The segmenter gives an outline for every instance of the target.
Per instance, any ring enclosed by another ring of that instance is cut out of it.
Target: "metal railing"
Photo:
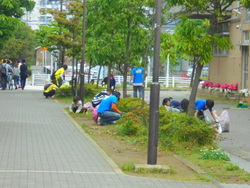
[[[174,87],[172,88],[179,87],[189,87],[191,79],[190,78],[182,77],[176,77],[172,76],[174,77],[159,77],[159,82],[162,87]],[[32,74],[32,85],[44,85],[50,82],[50,74]],[[116,81],[116,85],[123,85],[124,82],[123,77],[124,76],[115,76]],[[152,76],[147,76],[145,79],[145,88],[149,87],[150,83],[152,83]],[[70,81],[71,80],[71,76],[69,75],[65,75],[65,79],[66,81]],[[132,83],[130,81],[130,76],[127,76],[127,83],[128,85],[132,85]],[[88,82],[88,77],[86,74],[85,78],[85,82]],[[97,80],[95,78],[91,77],[90,80],[93,79]],[[99,83],[101,83],[102,79],[101,80],[100,78]]]

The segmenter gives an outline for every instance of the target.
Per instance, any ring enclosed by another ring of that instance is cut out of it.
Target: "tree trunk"
[[[108,67],[107,80],[107,89],[111,88],[110,87],[110,78],[111,70],[111,66],[109,63]]]
[[[128,66],[127,61],[125,64],[124,62],[124,67],[123,80],[124,80],[123,83],[123,98],[126,98],[127,96],[127,78],[128,70]]]
[[[96,84],[97,82],[96,87],[97,89],[99,85],[100,75],[102,66],[99,66],[98,74],[97,79],[97,81]]]
[[[200,80],[201,70],[202,72],[203,65],[202,65],[199,63],[197,63],[195,74],[194,80],[190,96],[189,100],[188,113],[189,116],[194,116],[195,108],[194,104],[195,104],[196,97],[199,84]]]
[[[129,28],[130,30],[130,26],[131,24],[130,19],[126,20],[128,21],[127,25],[128,31],[126,39],[126,58],[125,58],[126,60],[124,64],[124,70],[123,79],[124,77],[123,86],[123,97],[127,97],[127,75],[128,63],[130,59],[130,52],[129,54],[130,46],[130,40],[131,34]]]
[[[193,85],[195,73],[196,67],[195,59],[194,57],[194,62],[192,66],[192,71],[191,76],[190,87],[194,86]]]

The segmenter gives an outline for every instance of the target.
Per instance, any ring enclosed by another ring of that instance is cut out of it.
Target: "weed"
[[[200,156],[200,159],[205,159],[205,160],[209,159],[214,160],[219,160],[230,161],[230,159],[229,154],[225,152],[220,150],[221,149],[216,149],[218,150],[205,150],[201,151],[204,153]]]
[[[239,167],[239,166],[229,163],[228,165],[227,163],[226,170],[228,171],[232,171],[241,169]]]
[[[132,162],[127,162],[129,163],[124,163],[121,167],[122,170],[127,171],[131,171],[129,172],[134,171],[135,167],[134,163]]]

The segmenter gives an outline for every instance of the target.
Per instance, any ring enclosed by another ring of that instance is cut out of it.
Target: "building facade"
[[[249,64],[250,58],[249,54],[250,36],[250,9],[247,9],[240,4],[239,2],[235,1],[232,5],[229,11],[231,11],[231,18],[220,23],[221,32],[224,36],[228,36],[232,42],[234,48],[228,51],[224,50],[219,50],[215,48],[212,62],[209,65],[209,75],[208,80],[214,83],[229,84],[234,84],[238,83],[238,91],[242,89],[250,89],[250,84],[248,81],[250,77],[249,72]]]
[[[30,26],[33,30],[38,29],[40,25],[49,25],[50,23],[53,19],[52,15],[48,14],[42,14],[40,11],[44,9],[46,10],[49,9],[53,9],[64,10],[66,9],[65,4],[66,3],[62,1],[64,0],[33,0],[35,1],[35,5],[34,9],[30,12],[26,12],[24,16],[20,20],[26,23],[26,25]]]

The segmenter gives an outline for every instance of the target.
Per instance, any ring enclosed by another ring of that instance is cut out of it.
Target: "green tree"
[[[13,33],[14,36],[8,40],[5,44],[3,49],[0,50],[0,56],[4,58],[13,60],[13,61],[17,60],[26,59],[27,62],[34,62],[34,50],[36,46],[35,34],[34,31],[28,26],[24,25],[15,29],[15,30]]]
[[[18,19],[22,16],[24,15],[24,7],[27,11],[31,11],[34,8],[35,2],[31,0],[23,0],[13,1],[1,0],[0,3],[0,49],[1,49],[7,40],[13,36],[13,32],[17,26],[18,27],[22,25],[22,23]]]
[[[122,1],[110,0],[106,1],[98,0],[92,0],[88,5],[87,30],[92,33],[87,33],[87,39],[91,34],[91,42],[91,46],[87,47],[87,58],[90,53],[92,59],[102,65],[107,65],[118,70],[122,74],[124,79],[123,90],[124,96],[126,96],[127,84],[126,82],[129,68],[139,63],[141,58],[145,56],[146,50],[149,42],[150,30],[152,18],[152,11],[149,11],[149,7],[152,6],[152,2],[143,0],[137,1]]]
[[[223,37],[225,38],[220,38],[220,35],[213,35],[209,34],[210,23],[209,20],[195,20],[184,18],[177,24],[174,34],[176,39],[176,47],[177,51],[188,56],[193,58],[194,60],[195,74],[194,80],[191,93],[189,100],[190,104],[194,104],[196,97],[197,90],[202,69],[203,65],[207,64],[211,61],[212,57],[213,48],[213,44],[222,49],[227,49],[232,48],[229,38]],[[189,105],[188,112],[189,116],[194,114],[194,105]]]
[[[227,19],[231,16],[226,13],[227,9],[231,6],[234,0],[223,0],[225,1],[217,0],[169,0],[168,3],[169,6],[176,6],[178,5],[183,7],[185,11],[180,12],[175,14],[183,14],[192,18],[197,19],[203,18],[208,20],[209,26],[207,29],[207,34],[199,37],[203,37],[207,36],[205,39],[207,51],[210,53],[205,53],[206,51],[204,51],[204,57],[201,60],[201,56],[196,55],[192,56],[191,54],[188,54],[194,58],[195,72],[193,73],[195,76],[193,84],[192,91],[190,97],[190,104],[194,103],[199,82],[199,78],[204,64],[209,63],[212,57],[212,50],[214,46],[215,46],[221,49],[228,49],[233,48],[229,41],[229,39],[220,34],[219,22]],[[184,36],[188,37],[189,33],[184,30],[190,28],[186,25],[183,31]],[[194,108],[191,107],[194,105],[190,105],[190,109],[189,115],[193,115]],[[244,0],[240,1],[249,7],[249,1]],[[183,44],[186,48],[186,52],[190,52],[190,46]],[[203,46],[198,45],[190,41],[191,46],[196,45],[201,47],[201,50]],[[196,32],[196,28],[188,29],[191,34],[194,29]],[[195,24],[194,27],[198,27]],[[194,41],[196,40],[194,37]]]

